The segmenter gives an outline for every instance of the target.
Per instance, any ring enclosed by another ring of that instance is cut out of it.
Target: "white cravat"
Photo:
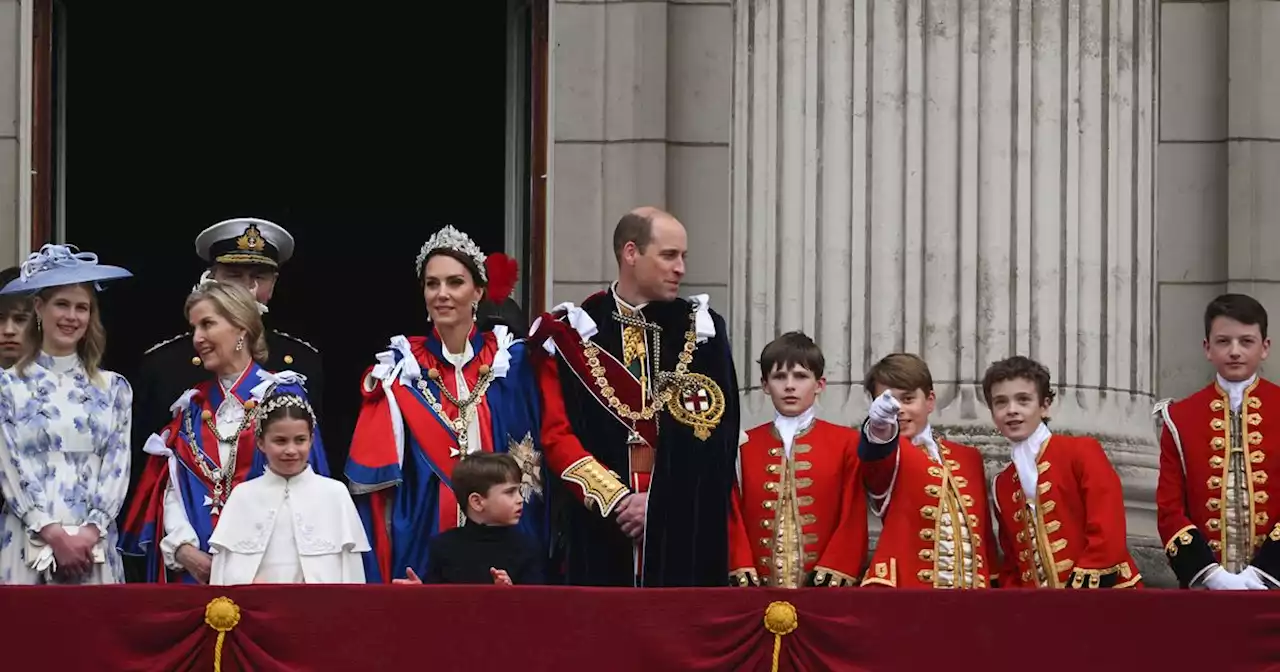
[[[1240,412],[1244,390],[1253,383],[1257,376],[1256,372],[1253,376],[1246,380],[1236,382],[1228,381],[1220,375],[1216,375],[1218,385],[1228,393],[1230,405],[1233,411]]]
[[[1042,422],[1032,435],[1025,440],[1015,443],[1011,447],[1011,458],[1017,472],[1028,502],[1034,506],[1039,475],[1037,460],[1041,447],[1052,435],[1049,427]]]
[[[239,435],[236,431],[240,427],[245,415],[244,405],[232,392],[233,388],[243,375],[244,370],[233,375],[219,377],[219,383],[224,394],[224,399],[216,410],[215,421],[218,433],[222,437],[229,437],[231,441],[218,441],[218,454],[219,464],[225,467],[230,459],[231,448],[237,444]]]
[[[930,425],[926,425],[922,431],[913,437],[911,441],[913,445],[926,447],[926,448],[934,461],[941,463],[941,459],[938,447],[933,437],[932,429]]]
[[[784,445],[785,454],[790,458],[795,437],[802,431],[812,425],[816,418],[815,410],[812,406],[797,416],[786,416],[779,413],[775,415],[774,426]]]
[[[470,393],[464,373],[464,366],[474,358],[474,351],[469,339],[465,344],[464,352],[459,354],[451,353],[442,341],[442,353],[445,359],[453,366],[458,400],[464,401]],[[467,431],[467,447],[458,446],[459,450],[464,450],[468,455],[482,451],[481,437],[478,412],[473,412],[469,421]],[[460,414],[463,409],[459,409]]]

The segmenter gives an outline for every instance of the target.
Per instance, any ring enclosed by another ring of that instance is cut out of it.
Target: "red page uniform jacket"
[[[1077,588],[1122,588],[1140,585],[1141,577],[1127,547],[1125,509],[1121,482],[1100,444],[1094,438],[1053,435],[1043,426],[1025,443],[1039,454],[1020,465],[1016,462],[995,476],[991,490],[1000,529],[1000,542],[1004,557],[1000,579],[1000,587]]]
[[[747,432],[747,442],[739,449],[740,477],[734,488],[729,519],[730,585],[761,585],[792,588],[806,586],[857,586],[868,544],[866,502],[860,482],[857,449],[858,434],[854,430],[815,419],[795,435],[789,456],[773,422]]]
[[[923,588],[989,588],[992,563],[997,556],[991,531],[986,478],[982,456],[976,448],[941,440],[927,427],[914,441],[904,436],[883,444],[873,442],[864,430],[859,446],[863,477],[872,501],[872,511],[883,520],[883,530],[862,585]]]
[[[1280,387],[1264,379],[1258,378],[1235,384],[1220,379],[1181,401],[1158,403],[1156,413],[1163,422],[1157,501],[1158,527],[1171,566],[1183,587],[1196,585],[1215,563],[1234,573],[1251,565],[1265,573],[1272,582],[1280,573],[1280,496],[1270,493],[1280,474],[1280,451],[1267,450],[1267,437],[1280,435]]]

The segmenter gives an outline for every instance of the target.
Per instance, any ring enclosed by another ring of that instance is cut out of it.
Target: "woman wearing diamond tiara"
[[[63,245],[45,245],[23,263],[20,275],[0,290],[2,295],[33,294],[34,323],[25,330],[25,353],[11,369],[0,371],[0,488],[7,503],[0,525],[0,584],[106,584],[123,582],[123,566],[116,548],[116,519],[128,490],[132,389],[122,376],[99,368],[106,347],[96,294],[101,282],[131,276],[126,269],[99,264],[94,254]]]
[[[452,467],[472,453],[509,451],[521,467],[525,505],[520,527],[545,547],[547,536],[536,383],[521,340],[513,339],[505,326],[477,327],[476,317],[489,285],[509,284],[509,278],[490,277],[485,256],[469,237],[449,225],[434,234],[422,247],[414,265],[432,326],[426,337],[395,336],[362,381],[364,399],[345,470],[374,552],[366,555],[365,573],[370,582],[387,582],[407,576],[407,569],[426,577],[428,540],[436,534],[463,525],[465,518],[451,489]]]
[[[256,448],[256,407],[267,395],[289,392],[306,400],[305,377],[290,371],[271,373],[260,366],[268,357],[260,305],[248,291],[236,285],[210,280],[206,274],[187,298],[184,310],[192,329],[193,347],[212,377],[183,393],[171,406],[172,420],[148,439],[143,450],[152,456],[140,480],[126,522],[121,548],[127,554],[147,557],[147,581],[169,582],[166,568],[179,575],[184,583],[209,583],[212,561],[208,543],[233,488],[264,473],[265,457]],[[319,433],[315,434],[309,460],[316,474],[329,475]]]

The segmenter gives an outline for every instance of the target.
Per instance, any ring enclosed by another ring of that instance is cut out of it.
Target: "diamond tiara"
[[[482,281],[487,283],[487,274],[485,264],[486,256],[469,236],[449,224],[435,233],[424,243],[416,259],[416,267],[417,275],[421,278],[424,271],[426,261],[432,252],[442,249],[448,249],[463,254],[474,262]]]
[[[283,407],[295,407],[305,410],[311,418],[313,427],[316,423],[315,413],[307,400],[295,394],[289,393],[283,393],[270,397],[257,407],[257,431],[259,435],[263,434],[263,420],[271,413]]]

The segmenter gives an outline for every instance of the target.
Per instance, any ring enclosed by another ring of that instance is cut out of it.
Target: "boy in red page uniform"
[[[991,364],[983,379],[983,394],[997,429],[1010,443],[1011,464],[995,476],[991,491],[999,527],[999,538],[1004,560],[999,580],[1001,587],[1062,588],[1126,588],[1140,585],[1141,577],[1127,547],[1126,517],[1121,481],[1097,439],[1054,434],[1049,430],[1047,412],[1053,398],[1048,368],[1028,358],[1016,356]]]
[[[729,522],[730,586],[761,585],[792,588],[808,586],[857,586],[867,548],[867,516],[856,451],[858,436],[854,430],[816,419],[815,398],[825,387],[824,358],[818,346],[805,334],[793,332],[784,334],[766,346],[761,355],[762,386],[777,411],[775,420],[749,431],[739,451],[738,479],[733,489]]]
[[[976,448],[944,440],[933,433],[928,419],[936,404],[932,378],[927,364],[916,355],[896,352],[877,362],[867,374],[863,387],[875,398],[858,447],[865,485],[872,499],[871,509],[883,522],[883,529],[863,585],[898,587],[975,589],[989,587],[992,562],[997,560],[991,530],[983,458]]]
[[[1204,315],[1206,356],[1216,369],[1215,380],[1193,395],[1173,403],[1166,399],[1156,406],[1156,413],[1163,423],[1157,500],[1158,526],[1171,565],[1182,587],[1206,587],[1213,590],[1277,588],[1280,566],[1280,492],[1271,493],[1280,475],[1280,451],[1268,450],[1265,438],[1280,434],[1275,412],[1280,406],[1280,387],[1258,376],[1258,369],[1269,353],[1268,315],[1260,303],[1248,295],[1226,294],[1213,299]]]

